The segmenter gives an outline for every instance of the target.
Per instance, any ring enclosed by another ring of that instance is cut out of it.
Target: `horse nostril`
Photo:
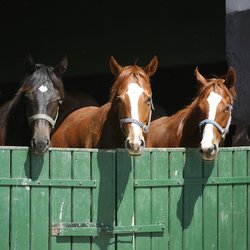
[[[128,139],[127,139],[125,143],[125,147],[128,149],[131,149],[131,145]]]
[[[144,148],[145,146],[145,141],[143,140],[141,140],[141,145],[140,146]]]
[[[215,150],[217,149],[217,146],[214,144],[209,147],[204,148],[200,147],[199,150],[199,152],[203,154],[204,153],[210,154]]]
[[[34,146],[36,145],[36,139],[34,137],[31,141],[31,145]]]
[[[49,139],[45,140],[47,141],[46,145],[50,145],[50,140]]]

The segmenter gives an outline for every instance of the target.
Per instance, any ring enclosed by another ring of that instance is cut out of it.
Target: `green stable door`
[[[106,250],[184,250],[209,250],[213,249],[224,250],[249,250],[250,239],[250,148],[221,148],[217,160],[210,162],[203,161],[197,149],[148,149],[139,157],[130,157],[125,150],[52,149],[43,156],[36,156],[23,147],[0,147],[0,250],[93,250],[97,249]]]

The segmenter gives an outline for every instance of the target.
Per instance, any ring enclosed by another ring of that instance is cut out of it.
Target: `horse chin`
[[[32,140],[31,145],[31,149],[33,153],[37,155],[41,155],[45,154],[48,150],[50,145],[50,143],[44,144],[46,143],[37,143],[35,144]]]
[[[129,150],[128,151],[129,155],[132,156],[140,156],[142,152],[143,151],[135,151],[137,152]]]
[[[205,152],[201,153],[201,155],[203,159],[203,160],[207,161],[211,161],[215,159],[217,157],[218,153],[218,151],[217,150],[213,150],[211,153],[207,153]]]
[[[140,156],[142,154],[144,147],[142,146],[140,146],[135,148],[131,147],[126,147],[127,150],[130,156]]]
[[[32,152],[37,155],[42,155],[46,153],[48,151],[49,147],[47,147],[43,149],[32,148]]]

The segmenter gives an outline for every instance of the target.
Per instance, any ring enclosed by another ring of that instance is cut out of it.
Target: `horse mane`
[[[129,66],[125,66],[120,74],[117,78],[112,86],[110,91],[110,95],[109,102],[113,102],[117,92],[118,86],[125,80],[123,79],[128,79],[128,80],[132,78],[134,82],[138,83],[141,87],[140,79],[143,78],[144,82],[148,82],[150,85],[150,80],[142,68],[137,65],[131,65]]]
[[[176,114],[173,115],[176,116],[176,120],[174,121],[176,124],[180,124],[178,126],[177,132],[177,135],[180,136],[187,119],[189,118],[197,106],[198,102],[198,98],[196,97],[197,98],[193,99],[192,103],[176,113]]]

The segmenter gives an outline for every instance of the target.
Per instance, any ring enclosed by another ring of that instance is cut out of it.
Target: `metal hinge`
[[[99,224],[88,222],[86,223],[53,223],[52,226],[52,236],[101,236],[105,235],[124,234],[147,233],[163,233],[165,228],[165,226],[163,222],[159,222],[158,224],[140,225],[122,226],[107,226],[103,224]]]

